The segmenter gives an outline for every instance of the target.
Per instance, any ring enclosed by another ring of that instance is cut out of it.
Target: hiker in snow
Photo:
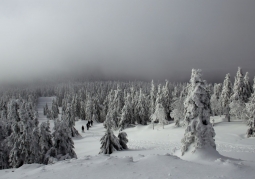
[[[87,126],[87,130],[89,130],[90,125],[89,121],[86,125]]]
[[[84,126],[82,124],[82,132],[84,132]]]
[[[91,127],[93,124],[93,120],[90,121]]]

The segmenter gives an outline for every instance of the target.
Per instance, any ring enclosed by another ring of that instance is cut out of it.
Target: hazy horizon
[[[139,1],[131,0],[118,1],[114,0],[90,0],[56,0],[32,1],[28,0],[20,1],[1,0],[0,5],[0,21],[1,25],[0,34],[1,41],[0,46],[1,51],[0,56],[1,65],[0,76],[0,83],[7,83],[41,81],[62,78],[71,79],[80,78],[84,75],[86,79],[105,80],[144,80],[148,81],[152,79],[162,81],[166,79],[177,82],[187,82],[190,78],[191,68],[202,69],[203,78],[211,83],[217,82],[223,82],[226,74],[230,73],[233,82],[238,66],[242,67],[244,73],[249,72],[250,81],[252,81],[255,74],[255,20],[255,1],[223,0],[208,1],[200,0],[193,2],[178,0],[143,0]]]

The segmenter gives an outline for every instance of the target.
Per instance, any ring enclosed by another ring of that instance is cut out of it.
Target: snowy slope
[[[98,155],[100,148],[100,139],[103,135],[105,130],[102,124],[94,124],[91,129],[85,131],[85,133],[81,133],[81,126],[86,124],[86,121],[77,121],[76,126],[82,137],[74,138],[75,148],[78,158],[66,161],[57,162],[56,164],[46,166],[35,164],[29,165],[25,165],[17,169],[0,170],[0,178],[6,179],[23,178],[29,179],[36,178],[52,178],[57,179],[74,178],[99,178],[110,179],[115,178],[119,179],[134,178],[144,179],[155,178],[165,178],[182,179],[187,178],[191,179],[206,178],[223,178],[236,179],[241,178],[252,179],[255,175],[255,138],[247,139],[244,135],[248,127],[240,121],[230,122],[224,122],[223,117],[214,117],[215,121],[216,143],[219,154],[215,155],[209,154],[212,160],[205,162],[205,158],[201,155],[196,157],[196,161],[189,161],[183,160],[173,155],[177,153],[181,145],[181,140],[184,133],[184,128],[175,128],[173,124],[165,126],[164,129],[159,125],[153,130],[151,125],[145,126],[138,125],[137,127],[127,129],[124,131],[128,134],[129,144],[128,142],[129,150],[114,152],[111,156]],[[53,98],[40,98],[37,110],[41,111],[41,103],[49,103]],[[39,112],[39,121],[47,120]],[[50,125],[54,126],[52,120]]]

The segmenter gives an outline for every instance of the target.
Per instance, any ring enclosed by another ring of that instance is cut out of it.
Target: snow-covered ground
[[[214,127],[216,134],[215,138],[219,154],[211,154],[211,160],[207,160],[202,156],[196,156],[196,160],[187,161],[176,156],[181,145],[181,140],[184,133],[184,128],[175,128],[173,124],[167,125],[163,128],[158,124],[153,131],[152,125],[143,126],[139,125],[133,128],[126,129],[125,131],[128,135],[129,142],[128,145],[129,149],[124,151],[116,151],[109,156],[105,155],[98,155],[100,148],[100,139],[104,134],[105,130],[102,124],[95,123],[89,130],[84,133],[81,132],[81,126],[86,125],[86,121],[77,121],[75,127],[80,133],[82,137],[74,138],[75,150],[79,159],[58,162],[55,164],[46,166],[37,164],[25,165],[17,169],[0,170],[0,178],[5,179],[24,178],[28,179],[37,178],[71,179],[90,178],[105,179],[109,178],[124,179],[130,178],[153,179],[169,178],[176,179],[194,179],[219,178],[238,179],[242,178],[249,179],[253,179],[255,175],[255,138],[246,139],[245,134],[247,126],[240,121],[226,122],[223,117],[214,117],[215,123]],[[40,98],[38,104],[39,118],[40,122],[47,120],[41,111],[46,102],[50,105],[52,98]],[[50,125],[53,127],[53,120]]]

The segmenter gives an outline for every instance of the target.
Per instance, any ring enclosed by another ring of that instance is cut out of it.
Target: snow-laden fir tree
[[[148,107],[146,103],[146,97],[144,95],[142,91],[142,89],[140,89],[139,98],[138,96],[138,101],[135,108],[136,120],[138,124],[146,125],[148,120]]]
[[[29,122],[28,115],[26,112],[25,107],[26,103],[22,103],[21,107],[19,111],[19,116],[18,120],[13,123],[12,126],[12,133],[10,137],[8,139],[8,145],[11,149],[9,154],[9,158],[10,166],[16,168],[16,167],[20,167],[21,165],[29,163],[30,145],[31,137],[32,137],[30,133],[31,129],[29,125],[28,126]]]
[[[98,153],[106,154],[110,154],[114,152],[115,151],[119,151],[123,149],[121,145],[120,144],[119,139],[114,135],[112,130],[110,126],[107,123],[106,125],[106,131],[105,135],[101,138],[101,143],[100,152]]]
[[[74,144],[71,135],[71,130],[67,121],[63,121],[55,120],[54,123],[53,142],[53,148],[55,148],[56,149],[57,157],[58,160],[62,160],[74,158],[77,158],[76,154],[74,150]]]
[[[131,124],[134,124],[134,118],[132,108],[132,101],[131,97],[129,93],[128,92],[125,100],[125,103],[122,110],[120,123],[119,124],[120,129],[122,130],[126,128]]]
[[[222,113],[222,108],[220,102],[220,97],[222,85],[220,84],[216,84],[215,82],[214,87],[214,91],[213,95],[212,95],[210,100],[211,106],[211,108],[213,116],[221,115]]]
[[[75,126],[75,119],[73,115],[72,114],[71,108],[72,109],[70,104],[68,104],[66,109],[63,115],[62,116],[62,120],[65,121],[66,121],[66,123],[70,129],[71,133],[72,138],[73,137],[78,136],[80,135],[78,131],[76,130],[74,126]]]
[[[253,92],[253,89],[251,84],[249,80],[249,74],[247,71],[244,77],[244,93],[246,94],[246,98],[249,99],[251,96]],[[247,99],[246,103],[248,101]]]
[[[92,119],[93,112],[92,107],[93,106],[91,96],[89,95],[88,94],[86,102],[86,106],[85,110],[86,120],[88,120],[88,121]]]
[[[7,141],[6,140],[8,132],[7,134],[7,132],[6,123],[0,119],[0,169],[7,169],[9,165],[8,162],[8,149],[6,143]]]
[[[169,90],[169,83],[166,79],[166,82],[164,86],[162,88],[162,104],[164,108],[166,113],[167,119],[170,117],[171,109],[171,96]]]
[[[163,101],[162,96],[161,89],[161,85],[158,85],[158,89],[157,96],[155,104],[155,110],[153,114],[152,114],[150,118],[151,118],[151,122],[153,123],[157,121],[158,121],[161,125],[162,123],[163,129],[165,124],[168,124],[166,113],[164,108],[162,104]]]
[[[185,118],[184,120],[187,124],[185,131],[184,137],[181,142],[182,142],[182,155],[184,155],[187,150],[192,150],[194,153],[198,149],[211,148],[216,150],[216,147],[214,139],[215,133],[211,123],[210,122],[210,96],[206,86],[206,82],[202,80],[201,76],[201,70],[192,69],[192,72],[189,86],[189,90],[188,95],[184,102],[185,112]]]
[[[128,149],[127,145],[128,141],[126,132],[120,132],[118,135],[120,145],[121,145],[123,149]]]
[[[184,101],[186,96],[185,93],[185,87],[184,87],[180,95],[180,97],[173,102],[172,107],[171,117],[174,119],[175,125],[176,127],[180,127],[181,125],[180,121],[184,120]]]
[[[42,163],[41,153],[41,149],[40,145],[38,141],[40,141],[41,135],[40,137],[39,127],[37,126],[36,125],[33,129],[33,130],[31,134],[32,135],[30,147],[29,162],[30,163]]]
[[[85,111],[86,107],[85,104],[87,104],[83,101],[81,101],[81,103],[80,116],[81,120],[85,120],[86,116]]]
[[[223,86],[220,98],[221,108],[222,106],[223,113],[226,117],[228,120],[229,123],[230,121],[229,108],[231,93],[232,95],[232,84],[230,80],[230,74],[228,73],[225,78],[224,83],[223,81]]]
[[[49,150],[53,147],[52,136],[50,130],[50,125],[49,121],[45,122],[42,122],[40,126],[40,137],[39,141],[40,151],[40,156],[42,160],[42,163],[47,164],[48,164],[49,158],[51,156],[47,155],[46,155]]]
[[[58,118],[59,111],[58,106],[58,105],[57,101],[53,99],[52,104],[52,116],[54,119]]]
[[[238,69],[238,70],[236,75],[234,84],[233,89],[233,93],[230,99],[231,101],[230,106],[229,104],[230,110],[230,114],[234,116],[236,116],[236,118],[243,119],[244,116],[245,102],[249,101],[248,100],[247,96],[247,92],[245,88],[243,76],[242,70],[239,66]]]
[[[149,111],[151,116],[154,112],[155,110],[155,99],[156,101],[155,92],[155,87],[153,79],[151,83],[150,96],[150,106]]]

